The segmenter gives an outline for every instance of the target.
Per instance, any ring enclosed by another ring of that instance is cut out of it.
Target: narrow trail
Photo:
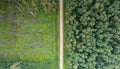
[[[60,10],[59,8],[60,12],[60,69],[63,69],[63,62],[64,64],[63,59],[63,0],[59,0],[60,2],[59,1],[59,6]]]

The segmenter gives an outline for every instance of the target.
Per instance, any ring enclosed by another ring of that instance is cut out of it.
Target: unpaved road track
[[[63,62],[64,64],[63,59],[63,0],[59,0],[60,2],[59,1],[59,6],[60,10],[59,8],[60,12],[60,69],[63,69]]]

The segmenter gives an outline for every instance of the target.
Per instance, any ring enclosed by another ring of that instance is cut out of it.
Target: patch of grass
[[[0,13],[1,18],[0,21],[0,56],[0,60],[4,60],[0,62],[0,69],[9,69],[10,65],[11,65],[18,61],[22,61],[21,64],[21,68],[24,69],[54,69],[58,68],[57,59],[58,59],[58,55],[57,48],[58,50],[57,44],[58,46],[57,37],[58,30],[55,29],[58,27],[55,27],[59,25],[57,25],[58,19],[57,21],[58,15],[56,12],[51,14],[47,14],[41,11],[39,13],[37,16],[38,17],[33,17],[27,14],[28,11],[22,11],[27,16],[23,16],[21,13],[19,14],[18,13],[19,12],[16,8],[16,5],[14,9],[14,6],[12,6],[8,7],[3,4],[1,5],[4,7],[1,7],[0,6],[0,11],[4,8],[8,9],[6,10],[4,9],[5,12],[1,11]],[[30,9],[26,7],[25,7],[24,9]],[[5,14],[6,16],[2,15]],[[19,15],[15,15],[17,14]],[[34,65],[36,66],[33,66]]]
[[[26,60],[11,60],[13,61],[9,60],[11,61],[1,61],[0,64],[0,69],[8,69],[13,68],[13,64],[14,66],[14,68],[27,69],[45,69],[43,68],[47,69],[51,69],[50,68],[52,69],[51,66],[52,61],[46,60],[43,62],[36,61]],[[18,63],[20,64],[17,64]]]

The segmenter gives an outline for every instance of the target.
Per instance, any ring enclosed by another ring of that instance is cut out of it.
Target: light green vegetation
[[[20,61],[20,68],[23,69],[57,69],[58,67],[58,51],[57,53],[58,45],[57,39],[58,33],[57,27],[58,25],[58,15],[57,11],[54,10],[54,13],[53,11],[48,13],[43,11],[49,11],[47,10],[42,11],[38,9],[40,8],[38,6],[36,11],[33,7],[34,1],[36,4],[37,0],[33,1],[25,1],[25,3],[28,6],[23,7],[16,5],[17,1],[14,5],[14,1],[11,5],[11,3],[7,3],[10,4],[6,6],[6,3],[1,3],[0,12],[0,69],[9,69],[11,66]],[[21,4],[22,5],[23,3],[24,5],[24,0],[22,0],[23,2],[17,2]],[[33,9],[34,10],[30,11],[28,10],[31,9]],[[31,3],[30,4],[30,5],[27,4]],[[42,8],[44,8],[43,6]],[[54,9],[56,9],[55,7]],[[18,8],[20,9],[17,9]]]

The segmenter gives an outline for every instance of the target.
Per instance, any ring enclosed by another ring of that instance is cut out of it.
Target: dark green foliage
[[[43,11],[46,13],[52,13],[56,11],[57,4],[56,0],[41,0],[41,6],[43,7]]]
[[[65,35],[66,35],[65,42],[67,67],[69,69],[120,69],[120,1],[118,0],[71,0],[66,0],[65,3],[65,32],[66,30]]]
[[[31,17],[29,16],[36,17],[40,14],[42,13],[49,14],[55,13],[57,10],[58,5],[57,4],[57,0],[0,0],[0,13],[3,12],[7,14],[10,13],[11,15],[11,13],[15,15],[19,15],[19,14],[25,17],[27,16]],[[12,11],[14,12],[11,12]]]

